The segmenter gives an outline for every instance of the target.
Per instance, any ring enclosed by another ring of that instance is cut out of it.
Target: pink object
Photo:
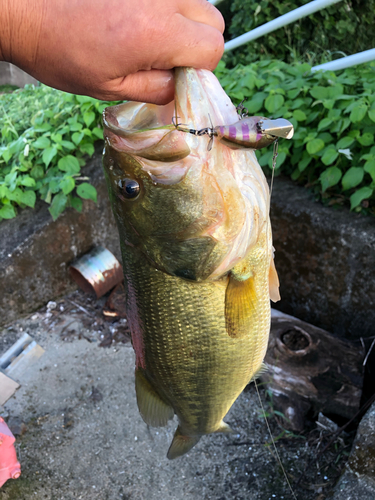
[[[4,420],[0,416],[0,489],[7,480],[11,478],[16,479],[20,476],[21,472],[21,468],[20,464],[17,460],[16,451],[14,447],[15,438],[9,429]]]

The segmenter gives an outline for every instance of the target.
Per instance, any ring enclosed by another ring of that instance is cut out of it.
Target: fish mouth
[[[132,204],[132,211],[147,209],[153,222],[146,225],[148,230],[137,227],[139,215],[135,215],[132,224],[142,242],[142,250],[151,262],[155,262],[159,269],[182,278],[197,281],[218,278],[226,273],[245,256],[256,242],[261,231],[268,219],[268,186],[253,151],[234,150],[214,140],[212,151],[208,149],[208,137],[200,137],[180,130],[175,126],[180,123],[186,124],[189,128],[198,130],[238,121],[237,111],[213,74],[207,70],[197,70],[190,68],[176,68],[175,73],[175,101],[163,106],[142,103],[130,102],[106,108],[103,115],[104,133],[107,145],[118,154],[133,158],[142,177],[142,183],[148,190],[149,202],[146,194]],[[162,208],[155,203],[167,189],[171,210],[176,211],[176,219],[181,220],[180,228],[176,222],[154,216]],[[185,255],[183,264],[177,254]],[[130,160],[129,168],[135,168]]]

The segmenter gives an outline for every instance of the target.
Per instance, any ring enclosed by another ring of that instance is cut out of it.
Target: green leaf
[[[324,164],[327,165],[331,165],[337,158],[339,154],[336,150],[336,149],[332,147],[328,147],[325,151],[321,159]]]
[[[337,149],[345,149],[351,146],[355,141],[355,139],[351,137],[346,136],[339,140],[336,145]]]
[[[325,144],[323,140],[317,138],[307,143],[306,148],[308,153],[312,155],[315,154],[324,148]]]
[[[99,139],[103,139],[103,130],[97,127],[95,127],[92,131],[93,134]]]
[[[84,135],[85,134],[76,132],[72,134],[72,140],[77,146],[80,143],[84,136]]]
[[[83,119],[87,127],[89,127],[95,119],[95,113],[91,111],[86,111],[83,115]]]
[[[44,163],[47,168],[52,160],[56,155],[57,153],[57,149],[54,147],[49,147],[44,150],[42,157]]]
[[[320,100],[326,99],[330,96],[328,94],[328,90],[326,87],[316,86],[318,87],[313,87],[310,91],[310,93],[315,99]]]
[[[303,111],[299,110],[295,110],[293,113],[293,118],[294,118],[298,121],[303,121],[307,119],[306,115]]]
[[[313,159],[312,156],[308,155],[306,155],[298,164],[298,168],[300,172],[303,172],[305,170],[312,160]]]
[[[58,163],[58,168],[62,171],[64,171],[71,175],[75,174],[80,172],[80,166],[79,162],[77,158],[71,155],[67,155],[59,160]]]
[[[344,175],[342,179],[342,182],[343,190],[346,190],[355,187],[362,182],[364,175],[364,171],[363,167],[351,167]]]
[[[287,92],[287,97],[292,100],[293,100],[299,95],[300,91],[300,89],[293,89],[295,90],[291,90]]]
[[[365,103],[361,102],[351,111],[350,115],[350,119],[353,123],[362,121],[365,116],[367,112],[367,106]]]
[[[373,144],[374,144],[374,135],[368,132],[366,133],[365,133],[361,136],[357,138],[358,142],[363,146],[369,146]]]
[[[34,178],[33,178],[29,176],[26,176],[22,179],[21,184],[22,185],[26,187],[34,187],[36,183]]]
[[[335,104],[335,100],[331,99],[327,99],[323,101],[323,104],[324,108],[329,109],[327,110],[332,110]]]
[[[4,205],[0,210],[0,218],[6,219],[10,219],[16,217],[17,213],[15,209],[11,204],[6,204],[8,205]]]
[[[364,170],[371,175],[373,181],[375,182],[375,159],[371,159],[366,162],[364,166]]]
[[[81,123],[75,122],[76,123],[71,123],[70,126],[70,130],[73,131],[78,131],[82,130],[83,126]]]
[[[329,118],[325,118],[321,120],[318,125],[318,131],[319,131],[323,130],[327,128],[332,124],[332,120]]]
[[[268,112],[273,113],[279,109],[283,104],[285,100],[283,96],[278,94],[273,94],[275,95],[270,95],[266,98],[265,103],[265,108],[266,108]]]
[[[330,167],[323,172],[320,176],[320,180],[322,185],[322,189],[324,193],[328,188],[333,186],[335,185],[340,181],[342,174],[340,169],[334,166]]]
[[[75,179],[70,176],[64,176],[59,185],[65,195],[68,195],[75,187]]]
[[[67,204],[67,200],[68,200],[67,196],[62,192],[60,192],[53,197],[52,202],[48,210],[49,210],[50,213],[54,221],[55,221],[64,210]]]
[[[91,157],[94,154],[95,150],[94,145],[90,143],[85,143],[80,146],[80,151],[85,154],[87,154]]]
[[[369,187],[366,186],[361,188],[354,193],[350,196],[351,210],[352,210],[358,206],[359,206],[362,201],[371,197],[374,190]]]
[[[95,187],[88,183],[81,183],[77,188],[77,195],[84,199],[89,199],[94,201],[95,203],[97,200],[97,192],[95,188]]]
[[[36,195],[35,191],[28,190],[23,192],[22,193],[18,198],[18,202],[23,204],[29,207],[34,208],[36,199]]]
[[[55,133],[57,134],[51,134],[51,140],[58,143],[61,143],[62,139],[62,135],[59,133]]]
[[[50,145],[50,141],[47,137],[43,136],[41,137],[40,137],[35,141],[32,144],[32,146],[38,149],[44,149],[49,147]]]
[[[61,145],[65,148],[69,150],[71,150],[75,149],[76,146],[75,145],[73,142],[65,140],[62,140],[61,143]]]
[[[250,114],[256,113],[257,112],[262,109],[264,101],[267,96],[267,94],[263,92],[258,92],[252,96],[251,100],[246,101],[244,104],[245,106],[248,110]]]
[[[285,161],[287,156],[285,152],[280,152],[277,157],[276,164],[275,168],[277,169],[281,167],[281,166]]]
[[[30,174],[34,179],[42,179],[44,176],[44,171],[43,167],[39,165],[36,165],[31,169]]]
[[[268,151],[262,155],[259,159],[259,164],[263,167],[267,166],[270,160],[272,159],[273,153],[272,151]]]
[[[73,208],[79,212],[82,212],[83,204],[81,199],[76,197],[71,197],[70,199],[70,203]]]

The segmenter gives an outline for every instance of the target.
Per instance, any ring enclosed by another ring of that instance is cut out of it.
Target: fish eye
[[[137,181],[136,181],[132,179],[123,179],[118,182],[118,186],[121,194],[126,198],[129,199],[133,199],[137,197],[140,191],[140,187]]]

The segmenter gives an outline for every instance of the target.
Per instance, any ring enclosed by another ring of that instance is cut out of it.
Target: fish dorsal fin
[[[223,433],[230,434],[234,433],[233,429],[227,423],[222,420],[219,425],[219,427],[214,431],[217,433]]]
[[[229,336],[233,338],[242,338],[249,334],[251,330],[251,326],[254,322],[257,313],[256,308],[256,292],[254,282],[254,277],[250,275],[246,280],[238,279],[243,276],[236,275],[235,268],[231,271],[226,291],[225,300],[225,311],[226,329]]]
[[[135,375],[135,384],[138,408],[141,415],[145,423],[153,427],[158,427],[165,426],[169,420],[173,418],[174,412],[173,408],[164,402],[146,378],[142,370],[136,368]]]
[[[273,257],[271,259],[269,271],[269,288],[270,298],[272,302],[276,302],[280,300],[281,299],[279,291],[279,281]]]
[[[190,451],[200,439],[200,436],[188,436],[183,434],[181,430],[180,425],[176,430],[171,444],[167,454],[167,459],[174,459],[179,457]]]

